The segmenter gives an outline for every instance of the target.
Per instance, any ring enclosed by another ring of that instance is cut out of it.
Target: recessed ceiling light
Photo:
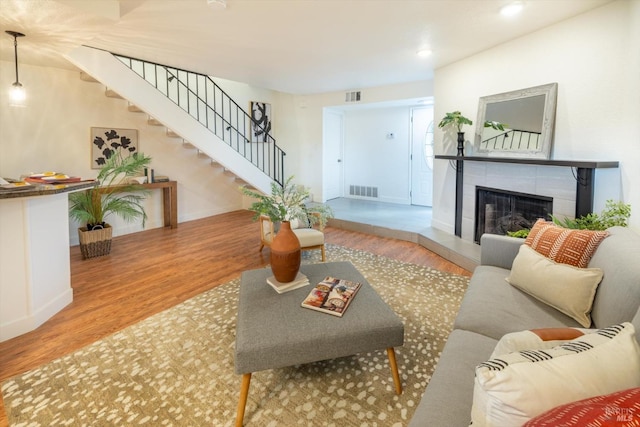
[[[432,53],[433,52],[429,49],[422,49],[417,52],[417,55],[421,57],[427,57],[431,55]]]
[[[523,3],[521,2],[514,2],[507,5],[506,5],[500,9],[500,14],[504,16],[508,16],[509,17],[514,16],[520,13],[524,7]]]

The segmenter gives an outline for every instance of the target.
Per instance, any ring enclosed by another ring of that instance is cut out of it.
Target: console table
[[[576,168],[576,201],[575,216],[577,217],[591,213],[593,209],[594,189],[594,173],[595,169],[611,168],[619,168],[619,161],[589,161],[555,160],[520,158],[492,157],[469,156],[436,155],[434,159],[452,160],[456,162],[456,194],[455,235],[461,238],[462,228],[462,213],[463,181],[464,161],[503,163],[545,166],[569,167]]]
[[[163,223],[164,227],[169,227],[173,229],[177,228],[178,224],[178,212],[177,197],[178,199],[177,181],[167,181],[163,182],[159,182],[139,184],[146,189],[162,189],[163,205]]]

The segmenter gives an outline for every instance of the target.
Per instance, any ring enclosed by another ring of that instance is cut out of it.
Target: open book
[[[337,316],[342,317],[344,313],[360,288],[362,283],[327,276],[313,288],[309,294],[301,304],[303,307]]]

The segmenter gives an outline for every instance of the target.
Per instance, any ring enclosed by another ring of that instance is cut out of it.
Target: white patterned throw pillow
[[[640,386],[640,347],[635,338],[635,329],[631,323],[623,323],[589,333],[551,349],[521,351],[509,353],[484,362],[476,368],[472,413],[472,427],[502,427],[521,426],[530,419],[559,405],[583,399]]]

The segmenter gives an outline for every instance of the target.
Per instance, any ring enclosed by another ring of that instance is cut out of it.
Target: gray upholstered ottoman
[[[266,279],[273,274],[269,268],[247,271],[242,274],[239,299],[236,332],[235,371],[243,376],[235,426],[242,426],[252,372],[313,362],[352,355],[358,353],[382,349],[386,349],[397,394],[402,392],[395,356],[394,347],[404,345],[404,327],[402,322],[350,262],[335,262],[301,266],[301,272],[308,276],[310,285],[283,294],[279,294],[267,284]],[[359,282],[363,284],[343,316],[338,317],[301,307],[301,303],[315,284],[321,281],[326,275]],[[316,327],[322,322],[323,328]]]

